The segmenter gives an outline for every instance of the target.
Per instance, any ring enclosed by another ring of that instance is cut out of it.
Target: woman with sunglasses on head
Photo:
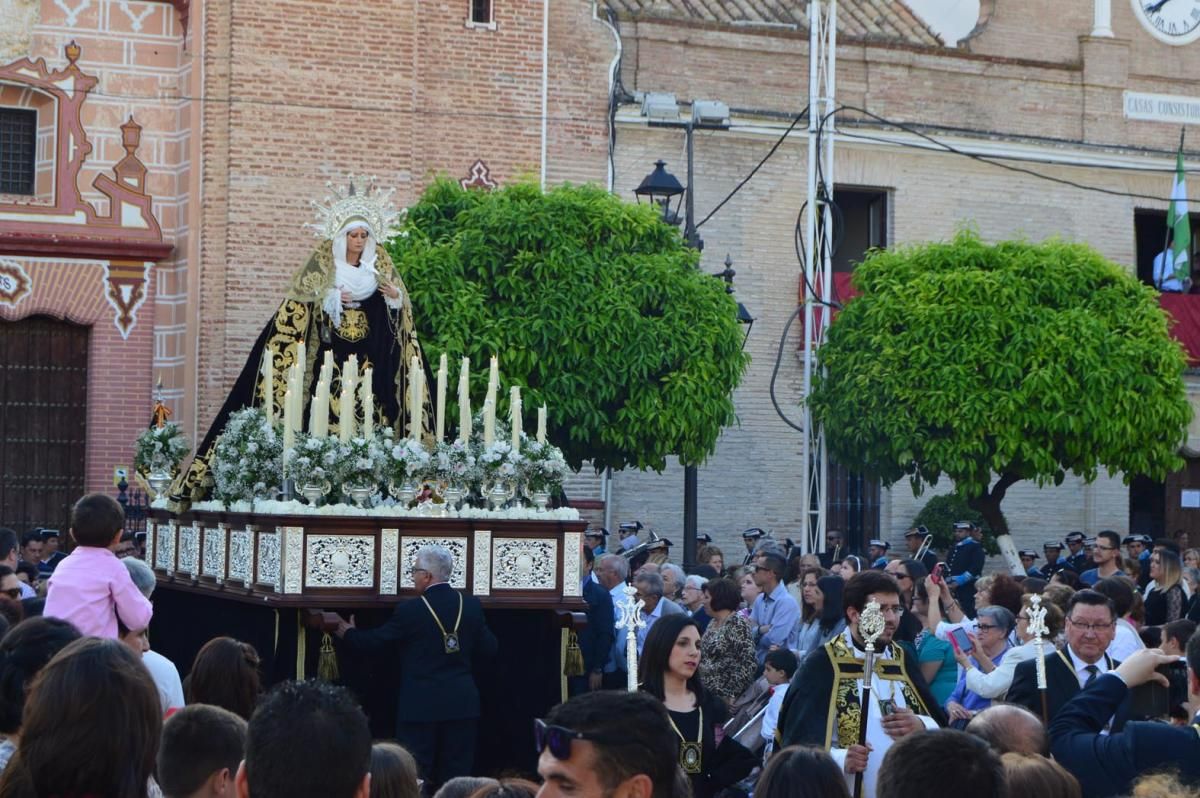
[[[672,728],[679,741],[678,762],[691,781],[694,798],[709,798],[748,775],[758,762],[753,754],[730,736],[723,736],[718,745],[718,731],[728,716],[724,703],[705,691],[699,673],[701,654],[699,628],[695,621],[687,616],[673,615],[659,618],[647,636],[639,666],[641,690],[660,700],[667,709]]]

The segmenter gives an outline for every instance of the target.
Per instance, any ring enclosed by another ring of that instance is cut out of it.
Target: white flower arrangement
[[[315,437],[305,433],[296,433],[294,447],[287,450],[284,455],[287,472],[298,487],[308,484],[321,484],[327,481],[332,485],[334,481],[338,480],[343,456],[339,440],[333,437]]]
[[[257,499],[274,498],[279,483],[282,443],[279,435],[260,408],[244,408],[231,414],[223,431],[215,444],[212,469],[215,484],[214,495],[227,506],[235,502],[253,502]]]
[[[259,515],[297,515],[345,517],[410,518],[428,518],[428,512],[415,508],[409,509],[396,504],[383,503],[372,508],[360,508],[346,504],[331,504],[315,506],[296,500],[288,501],[265,500],[255,502],[252,508],[248,502],[236,502],[226,505],[217,501],[205,501],[192,503],[191,510],[203,512],[234,512],[247,513],[254,512]],[[566,507],[537,512],[531,508],[513,508],[492,510],[465,506],[458,510],[447,510],[447,518],[526,520],[555,520],[570,521],[579,520],[580,514],[576,508]],[[162,507],[166,508],[169,504],[163,499]]]
[[[398,485],[408,481],[424,479],[430,465],[431,457],[420,441],[407,438],[390,447],[387,470],[392,482]]]
[[[338,474],[338,482],[344,491],[350,488],[378,488],[388,470],[390,460],[389,455],[390,429],[382,442],[376,438],[356,437],[340,445],[341,468]]]
[[[476,482],[478,467],[472,445],[457,440],[440,442],[435,445],[430,464],[431,476],[439,482],[466,488]]]
[[[562,451],[556,446],[522,437],[522,447],[521,478],[531,492],[540,492],[555,493],[561,486],[569,470]]]
[[[480,478],[484,484],[498,480],[516,480],[520,477],[522,462],[522,456],[519,450],[514,450],[510,443],[504,439],[496,439],[488,446],[484,448],[478,458]]]
[[[178,424],[174,422],[166,422],[162,427],[155,425],[142,431],[136,439],[134,465],[137,470],[149,473],[175,473],[183,459],[191,450],[191,445]]]

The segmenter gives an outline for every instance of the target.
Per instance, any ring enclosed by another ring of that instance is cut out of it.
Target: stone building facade
[[[1200,97],[1200,43],[1174,47],[1151,35],[1128,4],[1113,3],[1107,36],[1089,2],[1056,9],[1054,25],[1046,25],[1044,4],[1029,0],[984,3],[974,32],[951,49],[902,4],[840,2],[837,68],[838,129],[834,179],[838,192],[857,190],[884,196],[883,239],[889,244],[945,239],[966,223],[990,240],[1057,236],[1086,242],[1133,271],[1140,260],[1135,216],[1146,210],[1165,212],[1181,123],[1132,119],[1125,111],[1126,92]],[[705,241],[704,268],[715,272],[728,252],[735,264],[737,296],[757,318],[746,347],[755,358],[736,396],[739,423],[725,431],[715,455],[699,472],[699,526],[729,549],[740,550],[739,531],[756,525],[797,540],[801,522],[801,434],[782,421],[770,402],[769,387],[784,325],[803,290],[791,234],[806,191],[807,137],[803,129],[792,134],[755,178],[700,230]],[[687,119],[691,100],[721,100],[731,107],[729,129],[696,132],[694,178],[698,219],[716,206],[761,159],[808,100],[807,3],[756,12],[736,3],[690,4],[665,0],[650,6],[618,0],[623,86],[635,98],[646,92],[672,93]],[[1019,546],[1034,547],[1069,530],[1131,529],[1131,491],[1117,474],[1088,485],[1071,478],[1055,489],[1020,483],[1010,490],[1003,507]],[[617,111],[616,191],[627,196],[659,157],[686,183],[682,130],[651,126],[634,101]],[[639,518],[671,538],[681,529],[682,468],[660,475],[616,474],[611,490],[610,518]],[[876,532],[896,544],[930,495],[950,489],[947,483],[916,498],[905,482],[879,491]],[[990,155],[1049,177],[1114,191],[1163,198],[1159,201],[1087,191],[926,147],[928,142],[855,109],[916,128],[969,153]],[[795,325],[784,347],[776,388],[778,402],[795,421],[800,421],[800,336]],[[1171,529],[1195,523],[1179,506],[1181,489],[1192,485],[1182,473],[1156,489],[1169,507]]]
[[[232,383],[273,299],[312,246],[309,203],[347,173],[372,174],[410,204],[438,173],[485,185],[523,179],[601,183],[627,198],[658,157],[684,179],[683,132],[648,125],[634,96],[646,92],[673,92],[685,117],[691,100],[720,99],[732,108],[729,128],[695,134],[695,206],[702,217],[750,172],[808,100],[807,4],[610,0],[610,6],[579,0],[417,3],[373,0],[345,8],[274,0],[194,3],[189,0],[2,0],[0,9],[0,107],[36,111],[37,153],[33,194],[0,196],[0,267],[28,282],[25,292],[0,293],[6,342],[40,325],[69,324],[88,353],[74,379],[84,381],[81,464],[45,469],[65,472],[58,508],[17,508],[11,488],[0,500],[0,523],[53,523],[70,493],[111,486],[113,468],[131,461],[130,441],[148,419],[158,376],[169,406],[194,439],[202,435]],[[1057,9],[1051,26],[1038,0],[982,0],[976,29],[951,47],[902,1],[840,0],[838,102],[932,133],[964,151],[1027,162],[1045,176],[1166,199],[1179,125],[1128,118],[1125,91],[1200,97],[1200,45],[1172,46],[1150,35],[1127,4],[1113,3],[1108,36],[1086,1]],[[738,418],[700,473],[700,526],[729,549],[750,525],[795,539],[800,527],[800,435],[778,417],[768,391],[784,325],[802,293],[791,233],[804,198],[807,146],[802,125],[748,184],[702,228],[705,270],[718,271],[727,252],[735,263],[737,296],[757,319],[746,346],[754,359],[736,398]],[[878,232],[889,244],[943,238],[970,222],[988,239],[1057,235],[1084,240],[1132,270],[1139,256],[1135,214],[1167,203],[1091,192],[919,147],[920,139],[849,108],[839,114],[835,184],[884,201]],[[1004,505],[1020,543],[1033,544],[1068,529],[1130,528],[1130,491],[1117,477],[1041,491],[1019,484]],[[681,527],[682,473],[675,467],[661,475],[626,472],[607,480],[583,474],[570,485],[597,523],[638,519],[677,540]],[[55,99],[29,81],[74,67],[96,86],[79,95],[79,131],[91,146],[75,174],[61,168],[79,142],[43,116]],[[922,504],[904,485],[879,491],[874,528],[895,540]],[[784,347],[775,393],[782,408],[798,419],[800,368],[795,327]],[[32,229],[30,211],[79,195],[69,214],[50,212]],[[116,215],[108,183],[127,186]]]

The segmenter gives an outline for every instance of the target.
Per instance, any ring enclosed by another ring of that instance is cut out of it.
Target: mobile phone
[[[972,644],[966,632],[961,628],[956,628],[950,631],[950,637],[954,644],[956,649],[964,653],[970,653],[973,648]]]
[[[1168,678],[1169,686],[1164,686],[1155,682],[1150,682],[1137,686],[1130,691],[1129,715],[1131,719],[1140,720],[1156,719],[1160,720],[1169,718],[1174,710],[1187,701],[1187,671],[1185,662],[1181,661],[1161,666],[1155,670]]]
[[[941,584],[945,567],[945,564],[938,562],[935,566],[931,574],[931,577],[934,583]]]

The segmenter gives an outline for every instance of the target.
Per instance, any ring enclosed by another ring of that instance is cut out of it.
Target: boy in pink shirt
[[[74,551],[61,561],[48,583],[49,587],[43,614],[69,621],[85,636],[118,639],[118,617],[128,629],[140,630],[148,627],[152,614],[152,604],[135,586],[127,569],[112,551],[119,543],[124,522],[123,510],[117,502],[107,495],[97,493],[85,496],[77,502],[72,511],[71,533],[77,545]]]

